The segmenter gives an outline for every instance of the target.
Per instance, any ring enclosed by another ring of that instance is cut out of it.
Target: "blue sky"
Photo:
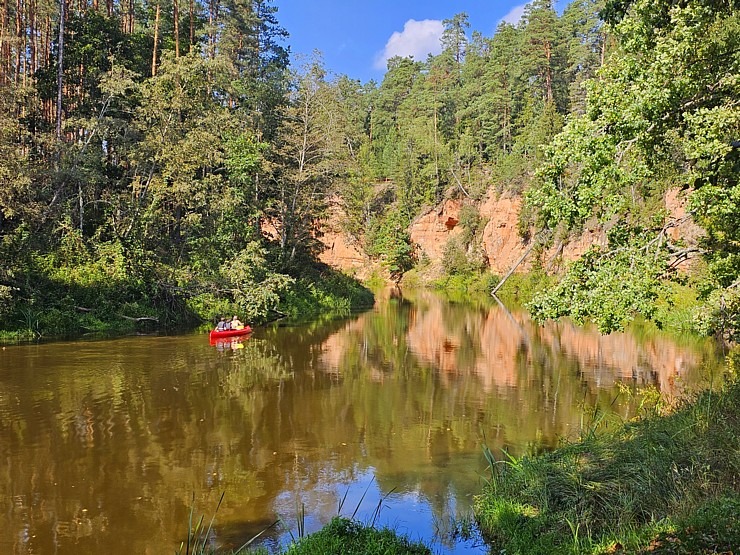
[[[462,12],[468,13],[471,33],[474,29],[489,37],[503,19],[513,23],[519,20],[526,0],[362,0],[274,0],[272,5],[278,8],[277,20],[291,34],[287,42],[293,54],[310,55],[315,49],[322,52],[326,68],[334,73],[347,75],[365,82],[371,79],[381,80],[385,71],[385,60],[392,55],[413,55],[416,60],[423,60],[429,52],[436,54],[439,50],[439,39],[442,29],[442,21]]]

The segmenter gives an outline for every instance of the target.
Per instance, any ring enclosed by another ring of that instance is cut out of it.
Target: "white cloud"
[[[527,4],[524,4],[513,7],[500,21],[508,23],[512,25],[517,25],[520,21],[524,13],[524,9]]]
[[[428,54],[439,54],[442,50],[440,40],[444,30],[442,22],[438,20],[428,20],[418,21],[411,19],[404,24],[403,32],[394,32],[388,40],[383,51],[376,56],[375,65],[376,69],[385,69],[387,60],[394,56],[408,57],[413,56],[415,60],[424,60]]]

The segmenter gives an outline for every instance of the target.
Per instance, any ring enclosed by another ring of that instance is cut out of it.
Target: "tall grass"
[[[336,517],[322,529],[312,534],[307,534],[306,525],[306,509],[304,503],[299,507],[297,513],[297,528],[296,535],[289,531],[291,542],[288,546],[275,552],[275,555],[431,555],[432,551],[421,542],[415,542],[387,528],[377,529],[375,525],[385,502],[392,493],[393,489],[382,496],[375,507],[368,523],[360,523],[355,518],[364,499],[374,480],[369,483],[350,518],[339,516],[345,504],[349,490],[339,502]],[[207,527],[203,515],[196,519],[194,512],[194,498],[189,515],[187,536],[174,555],[236,555],[242,553],[250,553],[254,555],[270,555],[263,546],[253,550],[250,546],[264,533],[282,522],[280,518],[254,536],[237,550],[222,551],[215,544],[213,526],[216,515],[224,499],[224,491]]]
[[[690,513],[698,506],[731,492],[740,494],[740,384],[736,381],[720,392],[706,391],[691,401],[685,401],[668,416],[651,415],[606,433],[586,434],[581,441],[540,456],[505,459],[503,464],[489,455],[491,477],[483,494],[476,499],[475,513],[484,535],[497,547],[511,553],[589,552],[613,537],[623,538],[619,543],[636,542],[658,530],[661,523],[678,515]]]
[[[414,542],[402,536],[389,529],[378,530],[371,526],[367,526],[350,519],[339,517],[335,517],[329,524],[316,533],[309,535],[288,547],[284,553],[288,555],[432,555],[431,550],[419,542]]]
[[[217,546],[213,544],[213,526],[216,516],[225,496],[223,491],[207,527],[204,526],[205,515],[202,515],[194,522],[195,510],[195,494],[193,497],[189,514],[187,535],[186,540],[182,541],[179,548],[174,555],[214,555],[222,552]],[[260,537],[267,531],[277,525],[281,521],[277,520],[256,534],[238,549],[230,551],[230,555],[237,555],[241,553],[246,553],[248,548]],[[265,549],[261,549],[256,552],[250,552],[253,553],[266,554]]]

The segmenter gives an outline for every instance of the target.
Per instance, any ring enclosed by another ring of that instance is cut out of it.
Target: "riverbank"
[[[669,409],[656,396],[645,400],[642,417],[617,426],[598,417],[593,427],[585,432],[581,440],[545,454],[516,458],[505,453],[496,460],[488,450],[490,475],[482,493],[476,498],[475,519],[494,552],[514,554],[552,554],[647,553],[674,554],[735,552],[740,544],[740,468],[740,382],[736,378],[719,389],[705,391]],[[337,518],[320,531],[278,552],[282,555],[368,553],[410,554],[432,553],[427,547],[409,542],[406,536]],[[736,351],[727,359],[732,375],[740,368],[740,351]],[[256,553],[268,554],[263,548]]]
[[[55,270],[39,268],[29,279],[23,298],[12,304],[0,323],[0,342],[20,342],[41,339],[74,338],[92,334],[105,337],[112,337],[141,332],[170,332],[191,330],[217,321],[220,316],[238,314],[252,323],[260,324],[284,318],[296,323],[313,319],[345,317],[354,311],[373,306],[374,294],[357,280],[329,267],[321,266],[305,268],[301,276],[288,281],[280,293],[264,299],[265,290],[261,288],[248,298],[253,302],[248,306],[235,300],[236,293],[210,287],[188,288],[154,281],[142,282],[123,272],[113,277],[110,272],[115,265],[107,266],[102,262],[74,269]]]
[[[707,390],[669,410],[658,402],[651,405],[640,419],[603,432],[587,431],[582,440],[541,456],[507,457],[497,461],[491,460],[489,481],[476,502],[475,514],[483,533],[495,548],[510,553],[703,553],[730,552],[740,547],[740,527],[735,519],[740,502],[740,384],[736,379],[717,391]],[[740,353],[736,352],[727,360],[731,371],[736,372],[740,362]]]
[[[699,299],[700,289],[697,280],[687,277],[683,282],[667,281],[661,287],[655,310],[650,321],[638,316],[633,322],[639,322],[640,326],[668,332],[676,336],[685,336],[706,337],[708,330],[704,323],[705,312]],[[501,281],[501,276],[486,272],[472,272],[437,275],[426,271],[423,266],[407,272],[401,283],[401,287],[434,289],[452,300],[477,303],[483,298],[489,298]],[[507,307],[521,307],[530,312],[530,303],[549,289],[556,283],[556,277],[539,270],[529,272],[515,273],[508,277],[501,287],[496,290],[496,297]]]

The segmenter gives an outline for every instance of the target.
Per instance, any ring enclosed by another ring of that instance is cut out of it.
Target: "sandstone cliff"
[[[482,221],[483,230],[479,238],[490,271],[500,275],[506,273],[519,260],[529,247],[519,234],[518,223],[522,202],[521,197],[499,196],[492,195],[475,204]],[[448,199],[416,218],[409,230],[412,242],[416,244],[419,255],[428,258],[431,263],[431,274],[441,270],[443,251],[448,241],[460,235],[462,231],[459,221],[464,202],[459,199]],[[332,266],[359,276],[368,275],[372,263],[363,253],[358,243],[341,231],[341,208],[335,203],[324,226],[321,239],[327,249],[321,254],[321,260]],[[603,245],[606,241],[605,230],[597,226],[588,227],[579,235],[554,244],[544,254],[543,258],[551,272],[561,268],[560,263],[575,260],[593,245]],[[668,234],[674,241],[680,238],[694,244],[703,231],[687,216],[685,195],[678,189],[670,189],[664,197],[665,206],[669,219],[675,220],[676,225],[668,230]],[[525,271],[531,267],[531,260],[526,260],[516,271]],[[685,268],[692,264],[690,260],[681,264]]]

